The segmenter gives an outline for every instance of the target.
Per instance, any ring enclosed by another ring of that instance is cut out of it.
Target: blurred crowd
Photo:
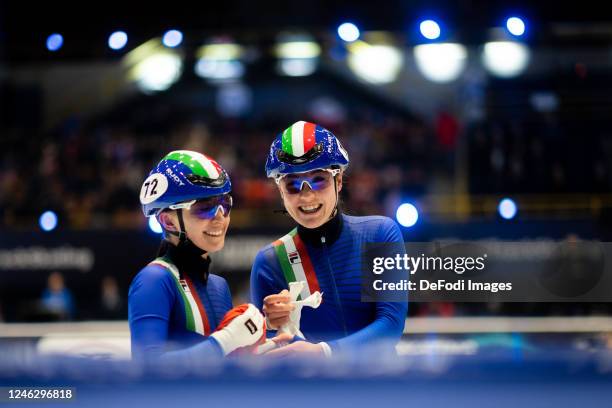
[[[217,159],[231,174],[237,208],[244,209],[278,208],[279,202],[273,183],[265,179],[264,165],[269,146],[275,135],[298,119],[317,121],[309,117],[285,117],[250,119],[229,119],[218,116],[182,116],[161,106],[152,108],[146,104],[129,107],[111,115],[93,120],[69,119],[51,131],[40,132],[29,129],[7,129],[0,141],[0,225],[21,228],[34,226],[39,215],[46,210],[53,210],[73,228],[134,228],[144,224],[139,212],[138,191],[147,173],[164,154],[175,149],[189,149],[203,152]],[[440,112],[434,120],[428,121],[394,115],[381,116],[369,111],[331,123],[321,123],[340,137],[349,152],[351,160],[343,198],[346,210],[358,214],[392,214],[403,199],[417,197],[431,190],[435,181],[445,180],[452,186],[458,150],[466,153],[462,161],[467,167],[469,192],[479,194],[607,193],[612,189],[612,139],[604,132],[596,132],[559,123],[552,115],[516,120],[488,120],[461,128],[458,119],[448,112]],[[465,150],[457,147],[466,140]]]
[[[612,189],[612,139],[607,128],[568,121],[562,123],[555,114],[546,114],[517,120],[500,120],[490,119],[474,126],[468,131],[470,192],[478,194],[494,193],[505,194],[521,193],[526,194],[569,193],[609,193]]]
[[[75,285],[67,284],[64,274],[58,271],[52,271],[46,277],[46,285],[40,287],[36,284],[28,294],[24,293],[17,299],[12,299],[13,304],[6,304],[6,311],[0,303],[0,322],[6,321],[13,322],[17,321],[32,322],[90,320],[121,320],[127,317],[127,295],[115,277],[108,275],[104,276],[99,279],[95,278],[97,289],[90,293],[83,294],[83,289]]]
[[[68,120],[51,132],[33,135],[31,130],[15,129],[7,131],[0,141],[0,224],[10,227],[32,227],[43,210],[53,210],[73,228],[132,228],[143,224],[138,198],[141,183],[155,163],[168,152],[175,149],[187,149],[203,152],[217,159],[229,172],[232,178],[236,205],[241,209],[271,208],[280,205],[273,183],[265,179],[264,165],[270,144],[276,134],[296,120],[309,118],[295,118],[264,120],[255,123],[245,120],[200,117],[177,120],[168,112],[151,112],[147,109],[132,108],[125,117],[104,119],[90,122],[74,119]],[[366,115],[359,119],[325,124],[339,136],[349,152],[351,160],[344,198],[345,209],[359,213],[388,213],[404,194],[418,195],[424,192],[430,176],[432,152],[437,146],[430,129],[423,122],[395,117],[376,118]]]

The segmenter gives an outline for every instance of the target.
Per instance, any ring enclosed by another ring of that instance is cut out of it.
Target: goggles
[[[306,183],[312,191],[320,191],[326,189],[334,183],[335,177],[340,171],[339,169],[321,169],[306,173],[290,174],[284,175],[275,179],[276,182],[284,192],[291,195],[300,193]]]
[[[221,211],[222,215],[226,217],[229,215],[233,205],[233,199],[230,193],[200,200],[193,200],[168,206],[171,210],[184,209],[189,210],[191,214],[200,219],[204,219],[209,220],[215,218],[218,212]]]

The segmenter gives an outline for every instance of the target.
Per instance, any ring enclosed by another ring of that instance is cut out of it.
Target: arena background
[[[381,214],[400,220],[405,241],[430,241],[443,238],[508,240],[524,242],[593,240],[607,242],[612,234],[612,21],[607,13],[588,3],[407,1],[359,2],[290,0],[266,2],[235,1],[189,5],[170,3],[160,6],[103,2],[69,7],[60,3],[28,4],[2,3],[0,11],[0,385],[73,384],[82,390],[80,401],[92,406],[107,404],[105,389],[121,389],[111,400],[125,404],[145,398],[154,406],[169,403],[178,392],[187,402],[198,402],[198,389],[206,389],[213,403],[240,403],[230,392],[238,386],[259,397],[270,384],[264,376],[237,366],[220,371],[218,376],[136,380],[119,385],[106,365],[95,380],[63,370],[37,371],[37,357],[65,354],[121,361],[130,357],[126,297],[130,280],[155,254],[160,238],[142,215],[137,197],[144,176],[166,151],[181,148],[207,152],[230,171],[235,203],[225,250],[213,257],[213,271],[228,279],[236,305],[248,300],[248,278],[255,251],[290,229],[291,220],[273,210],[282,208],[274,184],[265,179],[263,165],[272,137],[296,120],[310,120],[331,129],[342,141],[352,157],[341,201],[348,214]],[[347,405],[350,395],[366,405],[385,398],[391,403],[465,404],[484,398],[500,406],[521,403],[530,405],[603,404],[609,396],[612,309],[609,303],[412,303],[409,309],[397,365],[385,360],[374,369],[366,363],[345,362],[350,369],[331,375],[322,368],[307,378],[274,366],[270,377],[284,388],[278,398],[291,398],[301,392],[322,392],[328,404]],[[71,294],[61,308],[45,306],[44,298],[54,291]]]

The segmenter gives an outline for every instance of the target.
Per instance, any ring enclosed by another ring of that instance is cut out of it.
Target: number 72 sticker
[[[153,202],[167,191],[168,187],[168,181],[164,174],[156,173],[149,176],[144,182],[141,189],[140,194],[140,200],[141,204],[148,204]]]

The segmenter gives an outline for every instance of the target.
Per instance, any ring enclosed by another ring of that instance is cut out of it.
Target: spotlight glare
[[[109,47],[114,50],[119,50],[123,48],[127,44],[128,38],[127,34],[123,31],[117,31],[112,33],[109,37],[108,42]]]
[[[286,76],[295,77],[301,77],[310,75],[314,73],[317,67],[317,59],[313,58],[304,59],[300,58],[295,59],[285,59],[278,61],[277,67],[277,71],[281,74]]]
[[[417,208],[413,204],[409,203],[402,203],[398,208],[396,212],[396,219],[402,226],[407,227],[412,227],[417,223],[419,215]]]
[[[161,234],[162,232],[162,228],[157,219],[155,216],[151,216],[150,218],[149,216],[149,222],[148,222],[150,230],[153,232],[157,234]]]
[[[506,22],[506,26],[508,30],[512,35],[517,36],[522,36],[525,32],[525,24],[523,20],[517,17],[509,17]]]
[[[524,44],[512,41],[494,41],[485,44],[482,57],[485,68],[493,75],[503,78],[510,78],[518,76],[527,68],[530,57],[530,49]]]
[[[440,38],[441,30],[439,24],[433,20],[426,20],[421,22],[419,27],[421,33],[426,39],[433,40]]]
[[[61,34],[57,33],[52,33],[54,34],[49,35],[46,41],[46,46],[49,51],[53,52],[57,51],[62,47],[63,43],[63,37]]]
[[[195,74],[213,83],[234,82],[238,80],[244,76],[246,68],[243,58],[246,50],[241,45],[227,41],[222,42],[216,42],[201,46],[196,53],[197,59],[195,66]]]
[[[396,47],[391,45],[381,44],[371,45],[361,41],[349,45],[348,65],[350,69],[360,78],[367,82],[374,84],[385,84],[393,82],[398,76],[403,64],[403,53]]]
[[[499,203],[498,207],[498,211],[501,217],[507,220],[514,218],[517,212],[517,208],[516,204],[512,199],[508,198],[503,198]]]
[[[316,42],[308,40],[291,40],[287,41],[283,41],[278,43],[275,48],[275,53],[278,58],[299,58],[303,59],[310,58],[316,58],[320,56],[321,50],[320,46]]]
[[[179,55],[177,55],[170,51],[166,51],[153,54],[144,59],[134,67],[132,73],[137,82],[139,88],[145,93],[157,91],[163,91],[169,89],[179,78],[182,72],[183,63]]]
[[[176,30],[172,29],[174,30],[168,30],[164,35],[162,39],[163,44],[167,47],[172,48],[179,46],[182,43],[183,39],[183,35],[181,31]]]
[[[348,42],[353,42],[360,38],[360,31],[355,24],[346,22],[340,25],[337,30],[339,36],[343,41]]]
[[[195,71],[197,75],[203,78],[218,81],[236,80],[242,77],[245,72],[245,66],[240,60],[225,60],[207,59],[203,58],[198,60],[195,67]]]
[[[57,227],[58,222],[58,218],[56,214],[52,211],[46,211],[40,216],[39,220],[39,224],[42,230],[47,232],[51,231]]]
[[[461,74],[466,66],[467,58],[467,51],[464,45],[453,43],[434,43],[432,44],[423,44],[415,46],[414,50],[414,54],[418,69],[425,77],[431,81],[439,83],[446,83],[456,80]]]

